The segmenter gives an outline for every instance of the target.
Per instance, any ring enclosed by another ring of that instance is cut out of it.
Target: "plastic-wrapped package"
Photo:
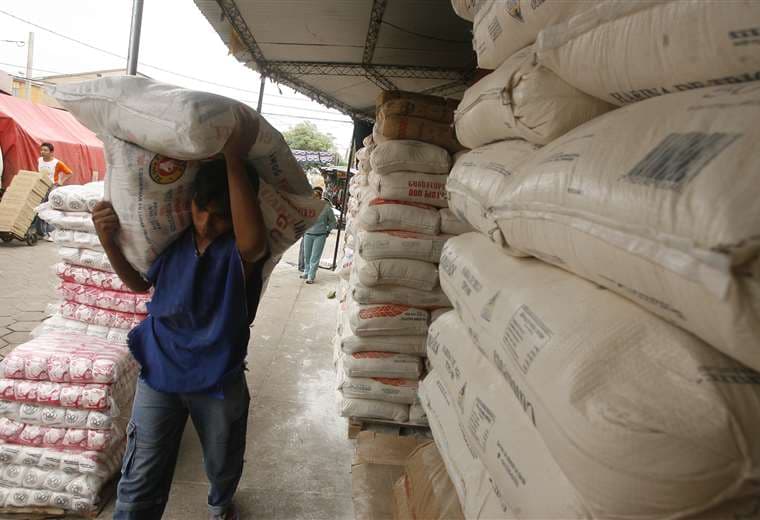
[[[110,290],[127,292],[130,290],[115,273],[69,264],[62,262],[55,265],[56,274],[64,281]]]
[[[118,428],[113,427],[107,430],[96,430],[81,428],[61,428],[32,425],[27,424],[2,417],[0,421],[0,439],[15,444],[47,448],[65,449],[87,451],[106,451],[115,443],[121,440],[125,433]]]
[[[95,229],[91,214],[87,212],[65,212],[54,209],[49,201],[35,208],[41,219],[59,229],[64,229],[78,231],[83,231],[91,233],[95,233]]]
[[[21,379],[0,379],[0,399],[7,401],[14,401],[39,405],[87,410],[96,410],[114,416],[122,409],[126,408],[133,397],[136,383],[136,370],[127,374],[114,384],[96,384],[64,383],[45,381],[29,381]]]
[[[96,204],[103,198],[104,190],[104,183],[101,181],[80,185],[68,185],[59,187],[51,191],[49,198],[50,204],[53,209],[66,212],[91,212]]]
[[[57,450],[49,448],[40,448],[6,443],[0,440],[0,464],[31,466],[50,471],[63,471],[69,473],[92,474],[109,478],[119,469],[126,442],[123,440],[113,446],[108,452],[88,451]]]
[[[58,254],[64,262],[74,265],[105,271],[113,272],[113,269],[107,256],[104,252],[85,249],[81,249],[62,246],[58,248]]]
[[[102,309],[112,310],[126,313],[147,314],[147,303],[150,297],[146,294],[137,294],[129,292],[113,291],[91,286],[87,286],[76,283],[68,282],[63,282],[59,285],[58,293],[65,301],[78,303]]]
[[[53,315],[48,319],[44,321],[30,333],[33,338],[34,338],[54,332],[69,332],[79,334],[83,334],[100,338],[112,343],[126,346],[130,329],[125,329],[95,325],[65,318],[55,311],[55,306],[53,306]]]
[[[65,318],[72,319],[83,322],[104,327],[124,329],[131,329],[141,322],[147,316],[144,314],[122,312],[106,309],[69,301],[64,301],[60,306],[60,314]]]
[[[77,231],[65,229],[56,229],[51,234],[53,241],[60,246],[81,249],[88,249],[102,252],[103,250],[97,234],[84,231]]]
[[[15,401],[6,401],[0,400],[0,416],[27,424],[52,427],[63,428],[110,429],[114,423],[113,418],[119,416],[120,410],[114,403],[108,411],[91,410],[50,406],[43,406],[38,404]]]
[[[94,337],[58,332],[36,338],[17,347],[0,362],[0,373],[7,379],[44,380],[56,382],[111,383],[119,380],[120,376],[135,371],[137,364],[126,347],[112,344]]]

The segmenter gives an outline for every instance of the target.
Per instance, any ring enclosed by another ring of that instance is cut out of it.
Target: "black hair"
[[[41,142],[40,148],[45,147],[46,147],[52,152],[54,151],[54,147],[53,144],[47,142],[43,142],[42,144]]]
[[[321,187],[317,186],[313,188],[313,191],[319,191],[321,195],[322,194],[324,193],[324,189]]]
[[[225,159],[221,158],[202,162],[195,179],[193,187],[193,199],[199,209],[204,210],[212,203],[216,203],[222,215],[226,217],[231,217],[231,209],[226,164]],[[257,173],[251,166],[246,163],[246,173],[255,193],[258,193],[259,185],[259,178]]]

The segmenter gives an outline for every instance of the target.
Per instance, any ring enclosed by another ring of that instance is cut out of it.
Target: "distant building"
[[[110,69],[106,70],[102,70],[69,74],[45,76],[33,79],[31,87],[31,101],[55,108],[62,108],[56,100],[47,95],[44,91],[45,87],[52,85],[72,83],[97,79],[102,77],[119,76],[126,74],[124,69]],[[26,98],[26,78],[0,71],[0,92],[12,95],[17,97]],[[137,75],[143,77],[149,77],[139,73]]]

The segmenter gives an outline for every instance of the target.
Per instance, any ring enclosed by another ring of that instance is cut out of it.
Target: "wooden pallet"
[[[59,508],[49,507],[6,507],[0,508],[0,518],[7,518],[15,520],[44,520],[54,518],[85,518],[94,519],[100,514],[115,496],[118,482],[118,476],[117,476],[104,485],[100,493],[100,498],[97,509],[89,512],[81,513],[77,513]]]
[[[392,431],[399,435],[407,435],[429,431],[429,426],[412,423],[403,423],[379,419],[355,417],[351,417],[347,419],[347,435],[349,439],[355,439],[361,431],[368,430],[381,430],[386,433]]]

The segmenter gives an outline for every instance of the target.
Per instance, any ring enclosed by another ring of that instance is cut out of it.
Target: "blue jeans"
[[[307,279],[313,281],[315,277],[326,241],[328,235],[315,235],[305,234],[303,238],[304,248],[305,274],[307,275]]]
[[[181,440],[188,415],[192,420],[202,445],[206,475],[210,483],[208,506],[210,513],[221,515],[231,503],[243,470],[248,411],[250,398],[243,370],[224,384],[224,400],[204,394],[174,394],[152,390],[142,379],[138,380],[132,415],[127,431],[127,444],[113,519],[118,520],[157,520],[161,518],[168,499]]]

